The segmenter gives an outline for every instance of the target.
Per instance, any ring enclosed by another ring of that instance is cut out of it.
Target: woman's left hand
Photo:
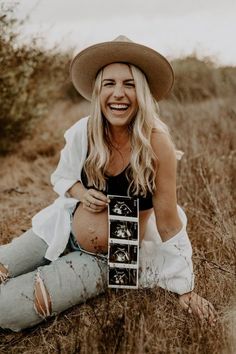
[[[182,307],[190,313],[199,317],[202,321],[206,320],[209,324],[214,326],[216,321],[216,311],[213,305],[207,300],[192,291],[179,296],[179,302]]]

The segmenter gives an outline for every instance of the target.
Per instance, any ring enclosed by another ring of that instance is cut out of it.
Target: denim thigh
[[[13,239],[10,243],[0,246],[0,262],[8,271],[10,277],[14,277],[31,271],[35,269],[41,265],[47,264],[51,262],[44,258],[46,251],[48,246],[45,241],[35,234],[32,229],[30,229],[24,233],[20,236]]]
[[[52,306],[52,311],[51,315],[55,315],[72,306],[85,301],[105,291],[107,284],[106,275],[107,277],[107,262],[94,256],[81,252],[74,251],[67,254],[50,263],[49,265],[40,266],[37,270],[10,279],[5,283],[0,285],[0,327],[4,328],[8,328],[14,331],[18,331],[35,325],[45,320],[36,311],[34,303],[34,291],[36,275],[39,275],[44,282],[50,298]]]

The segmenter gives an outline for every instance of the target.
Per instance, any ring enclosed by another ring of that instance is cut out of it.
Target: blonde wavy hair
[[[129,187],[128,194],[146,196],[148,192],[153,193],[156,188],[155,182],[157,157],[154,152],[151,145],[151,136],[153,129],[167,134],[174,145],[170,135],[168,126],[159,118],[159,108],[158,104],[151,94],[145,75],[139,69],[133,65],[127,64],[130,68],[134,79],[138,106],[138,112],[131,122],[128,128],[130,134],[131,144],[131,157],[129,166],[126,170],[126,175],[129,181]],[[96,78],[91,103],[91,113],[88,125],[88,143],[89,149],[87,158],[84,167],[89,186],[93,186],[99,190],[106,191],[106,185],[105,172],[107,171],[110,159],[112,144],[109,137],[109,125],[101,110],[100,101],[100,93],[102,85],[102,79],[103,69],[101,69]],[[176,157],[180,159],[181,151],[176,150]]]

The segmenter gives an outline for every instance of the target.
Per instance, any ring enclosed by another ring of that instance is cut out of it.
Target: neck
[[[114,127],[110,127],[109,131],[110,133],[110,138],[113,143],[118,147],[122,147],[130,141],[130,135],[127,129],[127,127],[116,127],[112,126]]]

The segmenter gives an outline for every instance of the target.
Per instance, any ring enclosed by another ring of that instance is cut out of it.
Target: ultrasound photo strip
[[[130,268],[135,268],[137,264],[138,260],[138,245],[122,244],[110,244],[109,249],[109,263],[116,264],[116,263],[121,264],[128,268],[130,265]]]
[[[130,221],[118,220],[110,219],[109,222],[109,228],[110,242],[115,243],[124,243],[137,244],[138,241],[139,227],[138,221]]]
[[[109,207],[109,226],[108,263],[108,287],[115,288],[125,288],[129,289],[138,288],[139,251],[139,218],[138,199],[129,197],[110,195],[108,195],[110,200]]]
[[[136,269],[132,269],[118,268],[114,267],[109,269],[108,278],[108,283],[110,288],[123,288],[130,289],[137,288],[138,286],[138,270]]]
[[[139,202],[137,198],[134,199],[134,198],[122,196],[108,195],[109,199],[110,199],[109,208],[109,217],[115,219],[124,220],[128,220],[131,218],[135,221],[138,217],[138,202]]]

